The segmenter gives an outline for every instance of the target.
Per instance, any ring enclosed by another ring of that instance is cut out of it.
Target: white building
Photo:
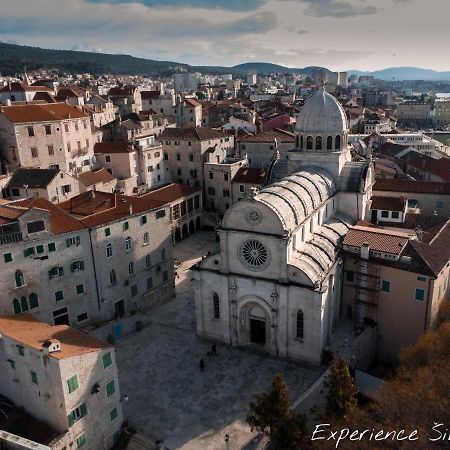
[[[220,248],[194,266],[197,334],[233,345],[253,345],[274,355],[319,364],[323,350],[333,343],[340,316],[342,276],[342,258],[339,252],[341,240],[351,226],[364,217],[373,182],[373,168],[370,161],[353,162],[347,142],[349,129],[344,110],[336,99],[322,90],[313,96],[304,107],[297,123],[296,149],[289,153],[287,163],[280,159],[271,170],[271,181],[275,181],[250,198],[238,202],[228,210],[219,229]]]
[[[61,435],[59,444],[51,448],[84,448],[94,450],[111,449],[120,437],[123,420],[118,374],[113,346],[65,325],[51,326],[37,320],[28,314],[14,317],[0,316],[0,371],[2,378],[0,393],[12,400],[16,406],[22,407],[30,414],[48,425]]]

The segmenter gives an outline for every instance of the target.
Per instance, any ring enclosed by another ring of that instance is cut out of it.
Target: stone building
[[[350,227],[364,217],[373,182],[373,167],[371,161],[352,161],[347,141],[349,131],[346,116],[341,106],[335,98],[322,90],[311,97],[297,121],[296,144],[286,159],[276,161],[270,168],[270,184],[251,198],[239,201],[228,210],[218,231],[220,242],[219,248],[194,266],[197,334],[234,345],[253,345],[273,355],[320,364],[323,350],[333,343],[340,316],[343,261],[339,251],[341,242]]]
[[[83,171],[91,168],[93,153],[93,140],[89,115],[80,111],[77,107],[62,103],[54,103],[50,104],[30,104],[7,106],[0,108],[0,154],[4,165],[10,170],[19,167],[60,169],[74,176]]]
[[[113,346],[65,325],[50,326],[27,314],[15,317],[0,316],[0,371],[2,378],[0,393],[13,401],[16,406],[22,407],[30,414],[49,426],[59,434],[57,442],[52,442],[51,448],[61,450],[65,448],[111,449],[120,437],[123,420],[118,374]],[[25,448],[23,447],[10,447],[5,448]]]

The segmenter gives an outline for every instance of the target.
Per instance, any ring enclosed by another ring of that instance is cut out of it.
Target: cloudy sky
[[[295,67],[322,65],[334,70],[360,69],[371,70],[394,66],[414,66],[442,70],[450,70],[449,28],[450,0],[197,0],[0,0],[0,41],[44,47],[129,54],[142,57],[183,62],[198,65],[231,65],[252,61],[264,61]]]

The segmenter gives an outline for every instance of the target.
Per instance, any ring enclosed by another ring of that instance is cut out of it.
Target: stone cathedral
[[[331,344],[341,312],[343,267],[340,244],[349,228],[365,216],[374,180],[374,172],[371,160],[352,155],[348,142],[349,129],[345,112],[336,99],[322,89],[308,100],[297,119],[295,148],[288,152],[287,159],[274,160],[269,170],[270,180],[266,187],[245,200],[236,203],[227,211],[219,228],[220,248],[193,267],[195,290],[197,334],[233,345],[254,345],[273,355],[316,364],[320,363],[323,348]]]

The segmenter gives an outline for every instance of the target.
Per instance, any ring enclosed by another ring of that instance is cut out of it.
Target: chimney
[[[360,254],[362,259],[364,259],[368,260],[369,258],[370,251],[370,247],[368,242],[364,242],[361,247],[360,250]]]

